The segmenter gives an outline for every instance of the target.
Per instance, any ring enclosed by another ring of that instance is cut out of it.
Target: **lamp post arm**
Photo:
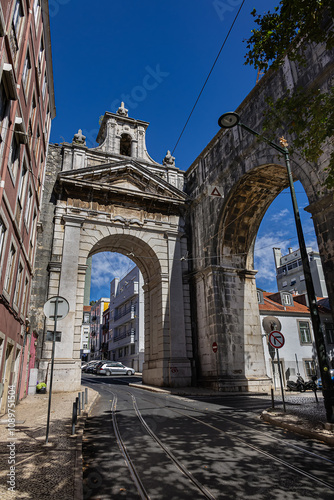
[[[238,126],[239,126],[247,131],[253,135],[254,135],[261,138],[263,141],[270,145],[279,152],[284,155],[285,155],[285,150],[281,147],[275,143],[266,138],[262,135],[250,128],[246,125],[240,122],[239,121]]]

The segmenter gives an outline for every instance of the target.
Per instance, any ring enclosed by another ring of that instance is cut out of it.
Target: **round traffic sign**
[[[272,331],[269,335],[269,342],[271,346],[277,349],[283,347],[285,342],[285,339],[283,335],[280,331]]]
[[[51,298],[44,304],[44,308],[43,308],[45,316],[51,319],[56,320],[60,320],[66,317],[69,311],[69,305],[68,301],[64,298],[60,296],[56,296]],[[55,315],[56,305],[57,303],[57,316],[55,319]]]
[[[213,342],[212,347],[213,352],[216,353],[218,349],[218,346],[216,342]]]

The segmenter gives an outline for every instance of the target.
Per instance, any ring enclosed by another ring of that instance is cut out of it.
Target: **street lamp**
[[[240,122],[240,116],[234,112],[229,112],[224,114],[219,118],[218,123],[221,128],[232,128],[237,125],[247,131],[263,140],[280,153],[284,155],[286,165],[291,196],[296,226],[306,286],[312,324],[314,333],[319,365],[322,381],[322,389],[327,421],[334,424],[334,390],[331,378],[325,344],[320,322],[320,318],[317,305],[317,301],[313,285],[308,257],[296,198],[290,164],[287,141],[282,137],[280,140],[280,146],[264,137],[244,124]]]

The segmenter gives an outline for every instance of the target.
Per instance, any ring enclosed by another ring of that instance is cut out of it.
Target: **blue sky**
[[[86,136],[88,147],[95,147],[99,118],[106,111],[115,112],[123,99],[129,111],[129,116],[151,122],[146,135],[148,151],[155,161],[161,162],[168,149],[172,151],[222,44],[241,5],[242,0],[125,0],[121,2],[102,0],[93,4],[87,0],[49,0],[50,10],[54,76],[57,115],[52,124],[51,142],[58,143],[71,140],[80,127]],[[185,131],[174,153],[176,165],[186,171],[218,130],[217,119],[223,112],[236,109],[256,83],[257,71],[243,64],[247,45],[242,41],[249,37],[254,22],[250,13],[254,7],[261,13],[273,9],[279,0],[246,0],[238,18]],[[289,193],[282,193],[272,204],[262,222],[256,244],[255,268],[259,270],[257,284],[270,291],[276,289],[272,246],[281,246],[284,252],[289,246],[298,248]],[[128,260],[122,256],[115,258],[110,254],[93,258],[92,300],[109,294],[109,281],[116,275],[124,275],[129,269]],[[315,239],[309,215],[302,210],[308,204],[300,183],[296,188],[307,244],[313,243]],[[110,268],[110,277],[105,274],[106,263]]]

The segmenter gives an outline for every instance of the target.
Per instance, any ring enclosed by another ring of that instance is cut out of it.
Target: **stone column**
[[[78,288],[79,260],[80,231],[84,218],[65,215],[62,217],[65,222],[63,246],[58,295],[63,297],[69,302],[69,311],[68,315],[57,323],[57,331],[61,331],[61,342],[56,342],[53,385],[53,391],[70,391],[78,390],[81,384],[80,351],[75,346],[76,342],[75,333],[78,329],[76,323],[76,315]],[[83,290],[84,288],[84,277],[83,279]],[[50,374],[50,364],[48,370]],[[83,296],[81,299],[83,303]]]
[[[187,386],[191,384],[191,366],[190,361],[187,357],[187,352],[185,328],[185,317],[183,287],[181,259],[181,249],[180,234],[171,232],[166,232],[165,236],[167,240],[167,247],[168,269],[169,281],[165,328],[165,336],[167,333],[169,340],[166,345],[169,343],[169,382],[170,386]]]
[[[200,376],[202,383],[223,391],[229,391],[268,390],[270,381],[265,372],[265,366],[257,304],[254,272],[218,266],[211,266],[196,275],[196,284],[198,300],[197,305],[198,337],[198,344],[201,361]]]

